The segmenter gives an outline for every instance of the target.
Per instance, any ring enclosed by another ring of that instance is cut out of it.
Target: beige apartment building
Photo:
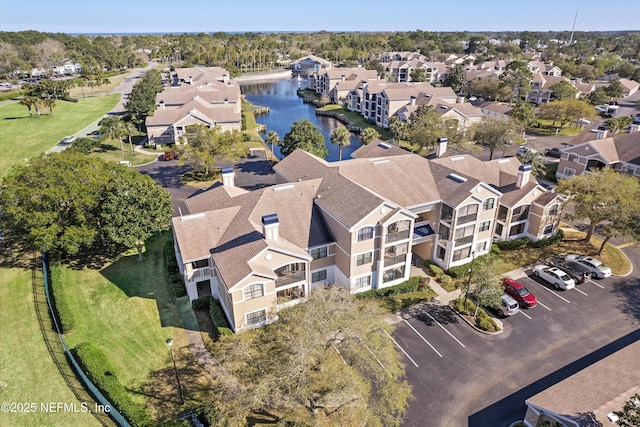
[[[438,157],[430,160],[380,141],[359,148],[350,160],[330,163],[299,149],[275,165],[276,185],[248,192],[235,186],[233,168],[223,169],[223,184],[187,199],[188,214],[173,219],[176,256],[191,300],[210,294],[219,299],[234,331],[265,324],[276,319],[280,309],[304,300],[318,285],[339,284],[353,293],[395,285],[408,279],[412,261],[430,259],[445,269],[470,262],[473,258],[489,252],[492,242],[525,236],[535,240],[553,235],[557,229],[560,211],[560,197],[537,184],[530,176],[530,167],[513,158],[484,162],[471,156],[446,156],[446,139],[442,138],[437,151]]]

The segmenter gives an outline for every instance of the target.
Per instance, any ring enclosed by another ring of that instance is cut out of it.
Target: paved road
[[[524,417],[526,399],[628,344],[640,340],[640,250],[634,246],[623,249],[635,266],[631,275],[587,282],[570,291],[557,291],[542,281],[534,279],[530,269],[525,270],[528,275],[517,278],[537,296],[540,304],[533,309],[525,310],[504,320],[505,333],[493,336],[478,333],[442,306],[425,306],[422,313],[397,323],[394,337],[407,354],[405,361],[409,381],[412,385],[415,399],[410,406],[405,427],[436,426],[505,427]]]

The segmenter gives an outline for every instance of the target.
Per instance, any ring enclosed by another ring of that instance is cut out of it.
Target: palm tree
[[[34,97],[30,96],[24,96],[20,99],[19,104],[27,107],[29,112],[30,117],[32,116],[32,112],[31,109],[34,104]]]
[[[117,117],[109,116],[102,119],[99,123],[99,125],[101,132],[109,134],[110,138],[119,140],[122,154],[124,158],[124,148],[122,140],[124,134],[122,122]]]
[[[267,144],[271,144],[271,148],[272,156],[274,156],[274,145],[280,145],[280,139],[278,134],[274,131],[269,131],[266,138],[266,142]]]
[[[342,158],[342,151],[343,147],[350,145],[350,133],[348,129],[343,127],[337,127],[331,134],[330,138],[332,143],[335,144],[337,143],[339,146],[339,162]]]
[[[41,100],[42,105],[50,110],[50,115],[52,115],[52,110],[56,105],[56,100],[53,98],[45,98]]]
[[[360,135],[361,140],[363,144],[367,144],[380,137],[380,134],[374,128],[370,127],[368,127],[363,130]]]
[[[123,122],[121,121],[124,134],[128,137],[128,141],[130,146],[130,151],[133,155],[134,151],[132,144],[132,136],[133,134],[136,130],[135,126],[130,122]]]

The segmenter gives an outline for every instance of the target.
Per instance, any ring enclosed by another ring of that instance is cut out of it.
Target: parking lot
[[[507,426],[513,421],[523,418],[525,410],[524,400],[568,374],[562,368],[628,334],[637,332],[640,316],[637,305],[640,298],[638,277],[614,277],[598,280],[590,280],[567,291],[558,291],[544,281],[533,276],[532,269],[528,269],[525,276],[512,276],[529,289],[538,298],[538,306],[523,310],[503,320],[504,333],[489,335],[474,330],[447,306],[428,304],[413,308],[412,312],[397,318],[393,337],[397,346],[404,354],[408,380],[414,386],[413,393],[416,398],[410,405],[406,426]]]

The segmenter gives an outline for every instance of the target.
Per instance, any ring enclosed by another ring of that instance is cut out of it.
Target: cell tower
[[[578,11],[577,10],[575,16],[574,20],[573,25],[569,42],[569,45],[571,45],[573,41],[574,32],[577,19],[578,13]]]

